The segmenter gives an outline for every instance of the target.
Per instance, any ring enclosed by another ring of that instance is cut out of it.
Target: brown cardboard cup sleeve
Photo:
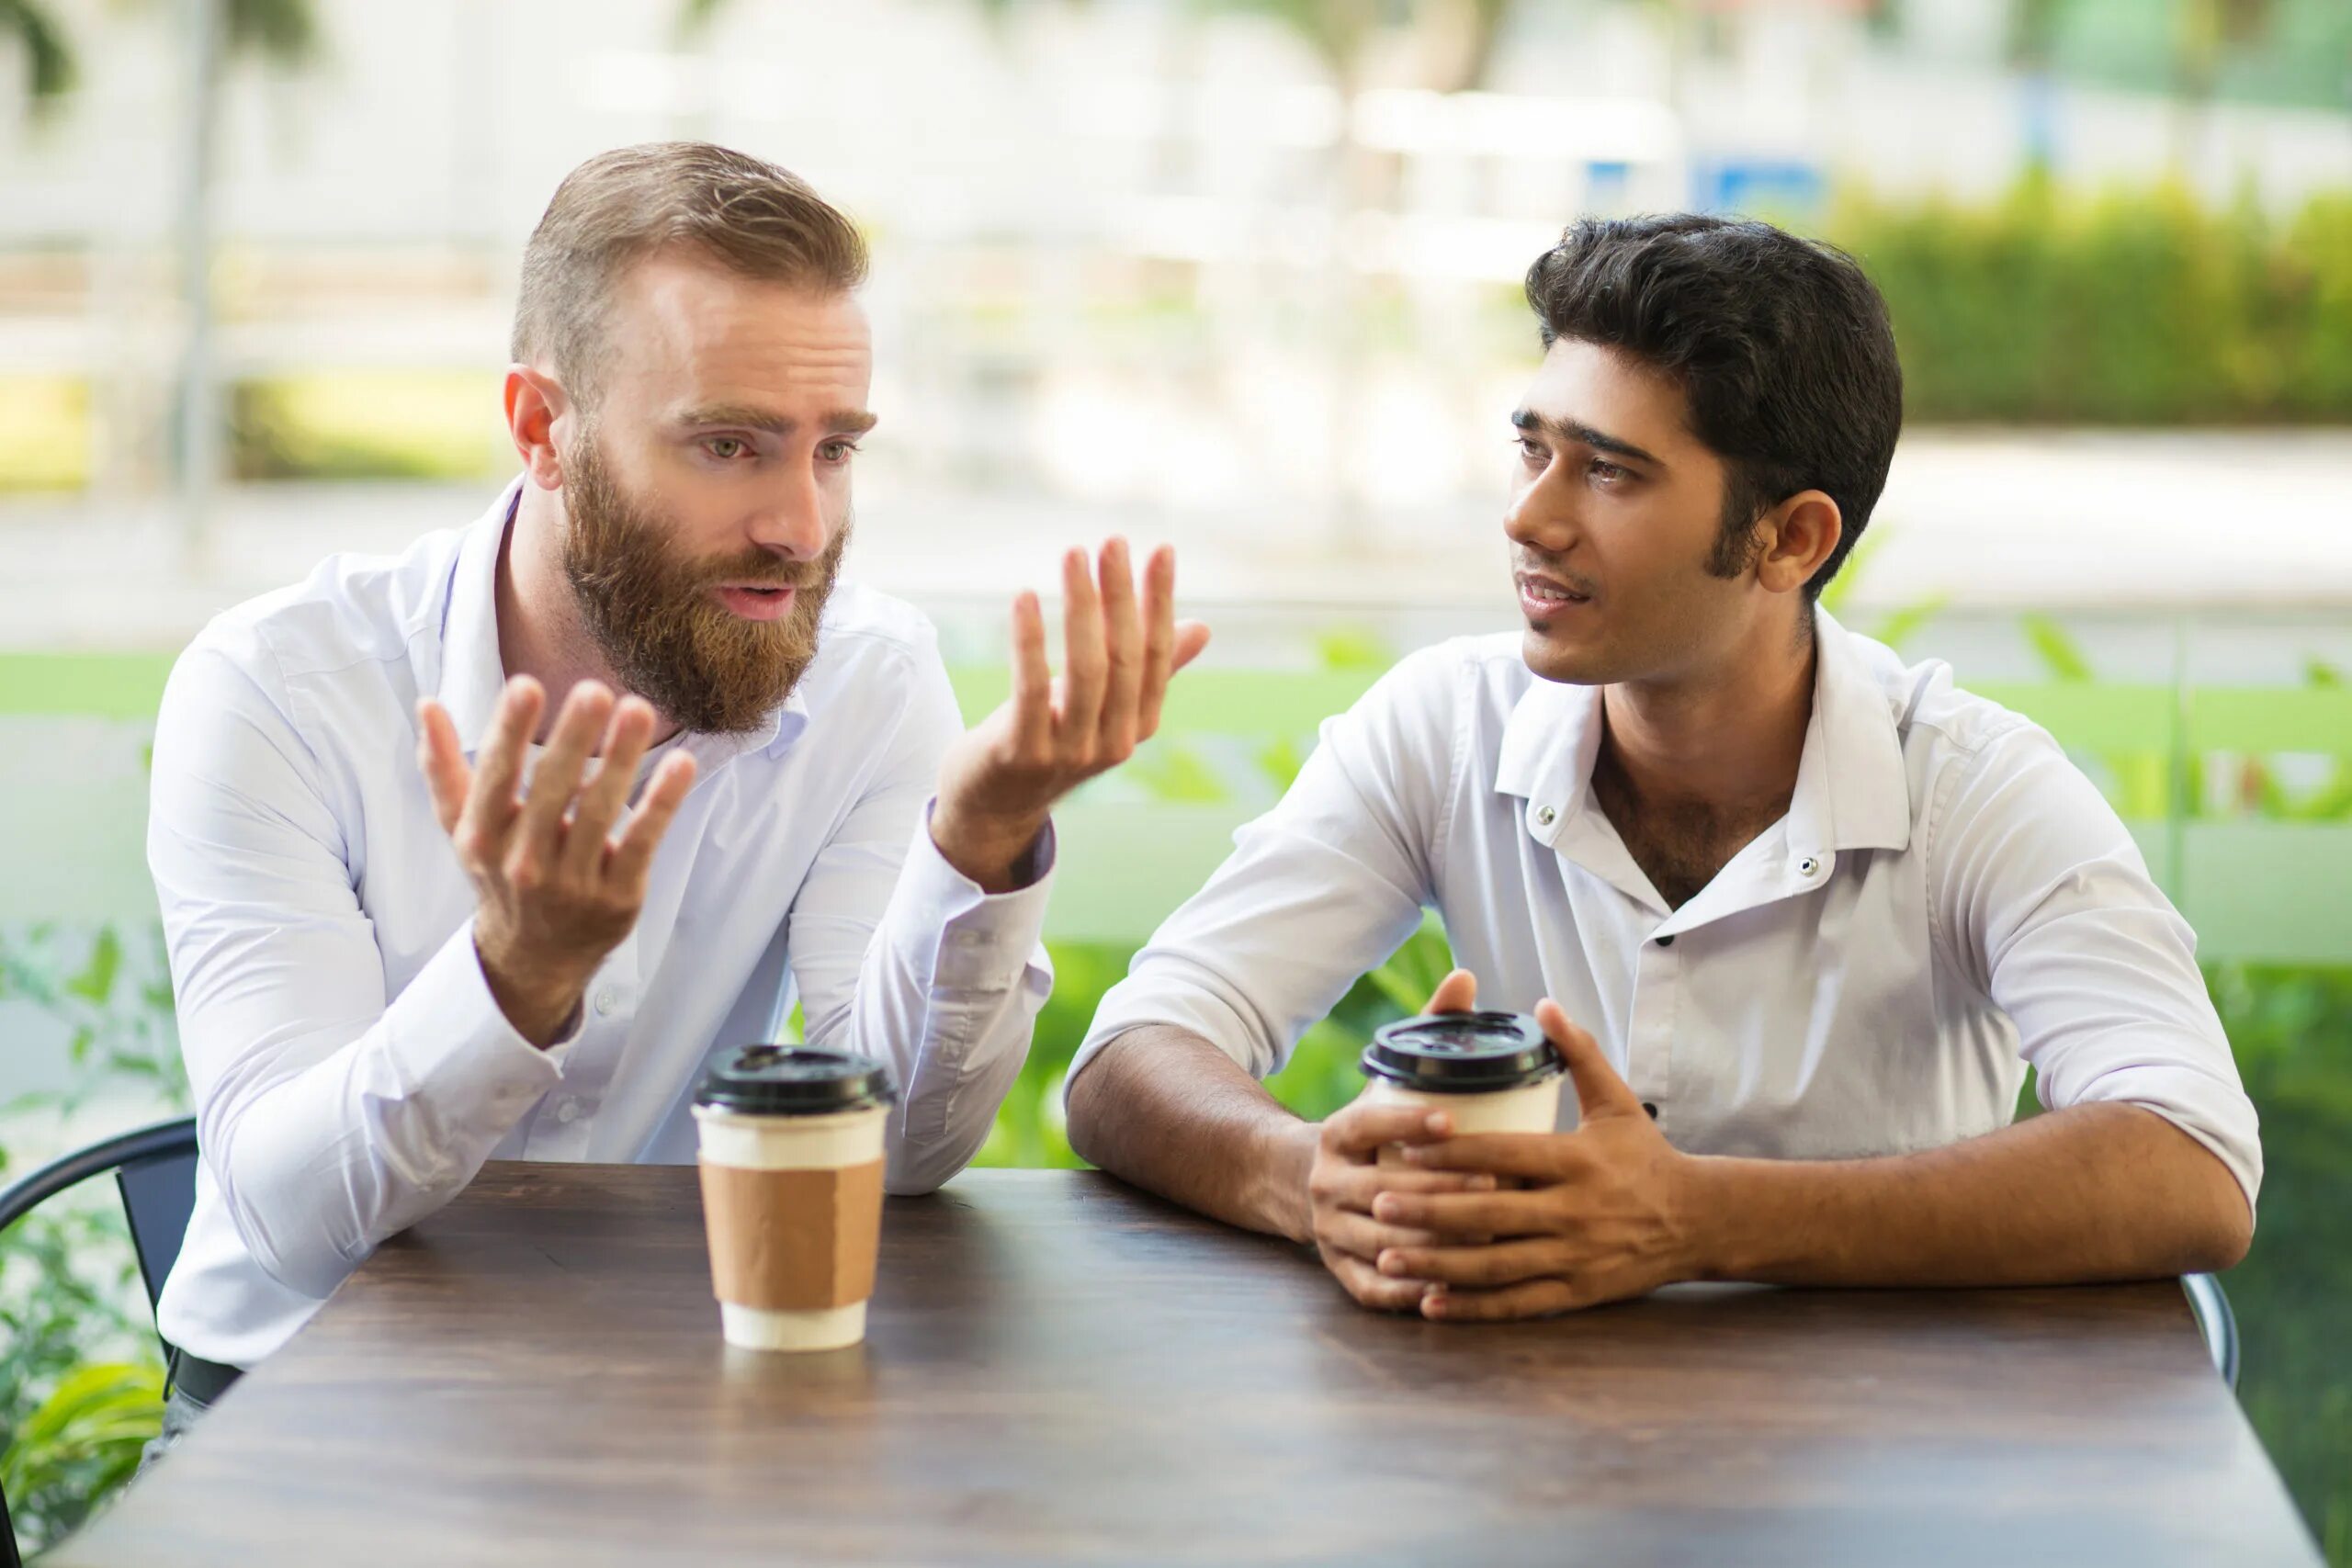
[[[825,1311],[868,1300],[874,1285],[883,1190],[884,1161],[832,1168],[752,1169],[713,1164],[706,1159],[699,1166],[717,1299],[731,1304],[772,1311]]]

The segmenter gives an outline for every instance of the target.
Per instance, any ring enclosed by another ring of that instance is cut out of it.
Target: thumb
[[[1534,1016],[1562,1056],[1576,1089],[1583,1120],[1628,1114],[1643,1116],[1640,1101],[1605,1057],[1592,1035],[1572,1023],[1557,1002],[1548,998],[1538,1003]]]
[[[464,759],[461,741],[446,709],[435,700],[424,699],[417,705],[420,733],[420,763],[435,805],[436,816],[445,833],[455,829],[470,787],[471,776]]]
[[[1449,973],[1432,993],[1425,1011],[1429,1014],[1468,1012],[1476,1010],[1476,976],[1469,971],[1457,968]]]

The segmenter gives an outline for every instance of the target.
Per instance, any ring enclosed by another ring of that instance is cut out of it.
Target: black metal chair
[[[2238,1387],[2240,1360],[2239,1333],[2232,1306],[2218,1279],[2210,1273],[2183,1275],[2181,1282],[2204,1342],[2218,1371],[2233,1394]]]
[[[131,1239],[152,1310],[182,1247],[193,1204],[198,1146],[194,1119],[180,1119],[120,1134],[57,1159],[0,1192],[0,1232],[52,1197],[89,1179],[111,1170],[116,1178]],[[0,1495],[0,1568],[21,1568],[5,1495]]]

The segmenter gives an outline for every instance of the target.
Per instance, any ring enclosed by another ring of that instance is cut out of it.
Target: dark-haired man
[[[2086,1280],[2226,1268],[2247,1247],[2261,1164],[2255,1117],[2193,959],[2193,936],[2153,884],[2122,824],[2042,730],[1840,626],[1816,604],[1878,500],[1900,429],[1901,377],[1883,302],[1851,259],[1758,223],[1682,217],[1577,224],[1528,276],[1547,353],[1519,412],[1507,533],[1524,633],[1453,641],[1408,658],[1325,733],[1296,784],[1104,998],[1068,1089],[1072,1145],[1109,1170],[1228,1222],[1310,1242],[1357,1301],[1449,1320],[1544,1314],[1706,1277],[1826,1284],[1947,1285]],[[1461,964],[1430,1007],[1532,1010],[1565,1056],[1576,1091],[1552,1134],[1451,1136],[1446,1116],[1359,1101],[1318,1126],[1291,1117],[1260,1088],[1304,1029],[1416,927],[1425,908],[1440,913]],[[2009,1124],[2028,1062],[2050,1114]],[[1387,1144],[1406,1145],[1406,1169],[1374,1163]]]

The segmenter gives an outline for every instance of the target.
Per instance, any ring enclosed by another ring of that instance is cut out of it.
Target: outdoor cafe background
[[[1833,601],[1839,615],[2041,718],[2109,792],[2192,921],[2264,1125],[2270,1167],[2254,1257],[2228,1279],[2246,1336],[2243,1401],[2335,1563],[2352,1563],[2352,7],[2310,0],[0,0],[0,1175],[186,1105],[141,843],[148,724],[168,660],[208,615],[341,549],[386,550],[473,516],[508,471],[494,409],[517,253],[557,177],[589,151],[663,135],[718,138],[794,166],[872,227],[881,428],[862,458],[854,570],[933,614],[975,711],[1001,689],[1002,604],[1065,544],[1116,531],[1180,544],[1187,600],[1220,630],[1210,665],[1181,681],[1167,738],[1069,811],[1053,935],[1061,981],[986,1161],[1064,1163],[1056,1089],[1097,995],[1245,818],[1276,795],[1327,715],[1410,646],[1511,623],[1498,524],[1510,407],[1538,351],[1516,278],[1572,214],[1695,207],[1765,214],[1852,248],[1890,295],[1907,366],[1910,424],[1885,503]],[[128,1468],[158,1393],[153,1337],[105,1194],[0,1238],[0,1480],[28,1544],[65,1529]],[[1276,1086],[1310,1115],[1352,1093],[1352,1053],[1375,1022],[1418,1004],[1444,959],[1433,928],[1357,988]]]

